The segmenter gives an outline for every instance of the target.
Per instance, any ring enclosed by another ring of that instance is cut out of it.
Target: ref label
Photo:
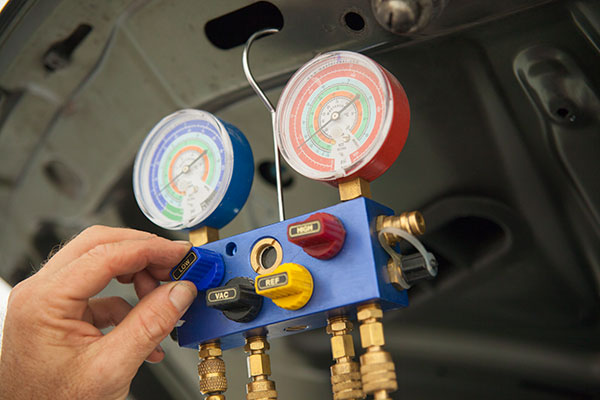
[[[191,250],[186,256],[177,266],[172,269],[171,274],[172,280],[176,281],[181,279],[185,272],[196,262],[198,258],[196,254]]]
[[[288,233],[290,238],[294,238],[304,236],[306,236],[318,233],[321,231],[321,225],[320,221],[311,221],[309,222],[302,223],[295,225],[290,225]]]
[[[260,290],[265,290],[284,286],[288,284],[288,277],[287,272],[284,272],[272,275],[263,277],[259,277],[257,280],[257,288]]]
[[[215,303],[232,300],[236,298],[237,292],[236,288],[225,288],[221,289],[215,290],[208,292],[207,299],[208,303]]]

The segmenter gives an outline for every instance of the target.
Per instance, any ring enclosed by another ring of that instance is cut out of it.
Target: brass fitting
[[[254,336],[246,339],[246,343],[244,349],[248,354],[248,372],[251,382],[246,385],[247,394],[245,399],[249,400],[276,400],[278,395],[273,381],[269,380],[268,377],[271,373],[269,355],[265,353],[270,347],[265,336]]]
[[[382,349],[385,342],[381,320],[383,313],[379,304],[375,303],[358,306],[357,318],[361,324],[359,329],[361,338],[361,346],[367,350],[360,358],[360,370],[362,378],[362,385],[364,393],[373,395],[374,399],[379,400],[391,400],[389,393],[396,391],[398,386],[396,378],[395,367],[390,354]]]
[[[207,396],[205,400],[226,400],[223,394],[227,389],[227,381],[225,373],[225,362],[221,359],[222,351],[219,342],[206,342],[199,345],[199,357],[201,361],[198,365],[198,370],[200,390],[202,394]]]
[[[413,211],[411,212],[405,212],[398,216],[387,216],[381,215],[377,217],[376,224],[376,230],[379,231],[386,227],[393,227],[401,229],[415,236],[419,236],[425,233],[426,227],[425,221],[423,215],[418,211]],[[385,233],[384,236],[388,243],[392,246],[399,242],[400,238],[390,233]]]
[[[353,339],[350,334],[353,326],[346,316],[337,316],[328,319],[328,324],[326,330],[330,336],[332,354],[335,364],[330,367],[333,396],[333,400],[351,400],[365,398],[362,389],[361,377],[358,363],[354,359],[355,353]]]
[[[338,184],[338,188],[341,201],[346,201],[354,199],[360,197],[371,198],[370,183],[362,178],[355,178],[345,182],[341,182]]]
[[[208,226],[204,226],[189,232],[189,240],[193,246],[201,246],[206,244],[212,242],[219,240],[219,230]]]

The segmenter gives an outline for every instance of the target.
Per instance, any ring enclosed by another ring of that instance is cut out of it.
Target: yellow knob
[[[276,268],[273,272],[259,276],[255,281],[255,285],[256,293],[272,299],[277,306],[288,310],[296,310],[302,308],[311,298],[313,291],[313,280],[309,271],[301,265],[293,263],[285,263]]]

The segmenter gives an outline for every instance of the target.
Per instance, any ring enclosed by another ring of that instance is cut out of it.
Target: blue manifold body
[[[334,215],[342,222],[346,231],[346,238],[342,250],[334,257],[328,260],[320,260],[307,255],[301,247],[288,242],[287,227],[292,223],[304,221],[314,212],[201,246],[221,254],[225,265],[225,274],[222,284],[237,276],[255,278],[259,275],[251,267],[250,256],[253,245],[263,238],[273,237],[281,244],[283,251],[283,263],[292,262],[306,267],[312,275],[314,282],[314,290],[310,300],[302,309],[291,311],[277,307],[270,299],[265,298],[262,309],[255,320],[245,323],[240,323],[227,319],[221,311],[206,306],[205,294],[201,293],[184,316],[185,323],[178,328],[178,338],[180,346],[197,348],[200,343],[220,338],[222,348],[227,349],[242,346],[246,335],[266,334],[271,338],[293,334],[299,331],[325,327],[328,317],[342,313],[354,315],[357,305],[373,300],[378,300],[384,310],[408,306],[407,291],[398,291],[387,280],[386,267],[389,257],[377,241],[376,218],[380,215],[394,215],[392,210],[372,200],[359,198],[317,211]]]

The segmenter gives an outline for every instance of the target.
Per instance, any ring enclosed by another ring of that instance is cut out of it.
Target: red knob
[[[306,253],[315,258],[322,259],[329,259],[337,255],[343,246],[346,233],[341,221],[336,217],[327,213],[315,213],[303,222],[295,223],[288,226],[288,240],[293,243],[303,248]]]

